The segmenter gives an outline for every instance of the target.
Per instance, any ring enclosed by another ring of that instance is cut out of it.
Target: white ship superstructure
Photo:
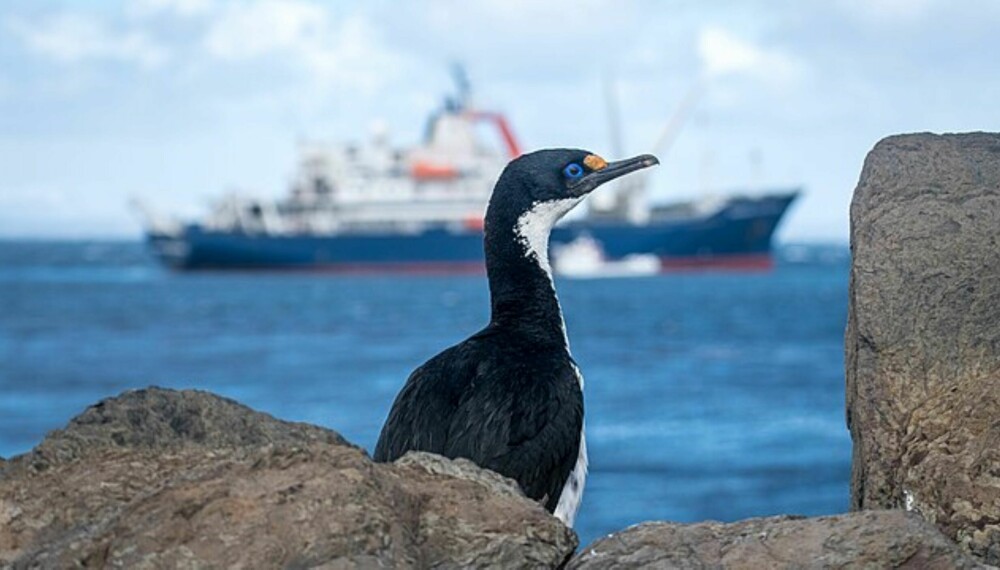
[[[373,231],[418,232],[432,226],[451,226],[457,229],[480,228],[493,184],[508,161],[520,154],[520,149],[504,117],[497,113],[477,111],[471,107],[467,93],[463,91],[458,98],[447,100],[443,109],[431,116],[423,144],[410,148],[393,147],[383,132],[377,132],[364,144],[344,144],[302,143],[299,149],[299,162],[288,197],[270,203],[233,195],[217,203],[205,226],[212,229],[272,234],[331,234]],[[479,137],[478,128],[485,121],[496,127],[504,148],[488,144]]]
[[[159,217],[144,208],[148,240],[155,254],[171,267],[186,269],[314,269],[344,271],[481,271],[483,267],[483,217],[495,182],[507,162],[522,152],[503,114],[481,110],[472,104],[464,77],[458,73],[458,96],[450,99],[429,118],[422,143],[409,147],[392,146],[384,129],[378,130],[363,144],[309,142],[300,144],[298,161],[286,195],[277,200],[257,200],[237,192],[217,202],[207,218],[185,222]],[[770,268],[771,235],[797,191],[784,191],[754,198],[729,196],[721,200],[652,205],[646,201],[646,179],[636,176],[630,185],[609,186],[591,201],[588,216],[556,225],[551,234],[552,247],[576,243],[559,263],[566,272],[599,276],[646,273],[658,263],[660,269],[713,267]],[[668,142],[676,128],[666,129]]]

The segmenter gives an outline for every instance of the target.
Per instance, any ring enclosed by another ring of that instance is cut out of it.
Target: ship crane
[[[492,123],[500,134],[504,142],[509,158],[512,159],[516,158],[522,154],[522,150],[506,118],[502,113],[483,111],[471,111],[472,118],[477,121]]]
[[[431,117],[426,130],[425,141],[428,147],[433,147],[437,151],[416,156],[410,166],[410,174],[414,180],[423,182],[432,181],[453,181],[463,177],[463,170],[458,163],[463,152],[477,148],[473,131],[476,124],[485,123],[493,127],[501,139],[507,160],[512,160],[522,155],[522,148],[506,116],[501,112],[477,109],[472,100],[471,87],[464,69],[456,64],[451,71],[456,87],[456,95],[447,98],[443,109]],[[481,226],[481,215],[477,214],[478,219]]]
[[[594,195],[589,205],[589,215],[598,218],[624,219],[630,222],[639,224],[647,222],[649,218],[649,207],[647,201],[647,192],[649,181],[648,173],[640,172],[635,176],[621,181],[607,192],[602,195]],[[704,83],[699,78],[687,91],[669,118],[652,146],[650,152],[662,158],[666,155],[704,93]],[[606,80],[605,91],[612,149],[616,156],[623,154],[620,112],[613,82]]]

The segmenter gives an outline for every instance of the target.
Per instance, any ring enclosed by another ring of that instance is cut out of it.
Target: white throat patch
[[[525,249],[525,255],[533,258],[551,278],[551,269],[548,254],[548,243],[551,230],[555,223],[576,206],[584,198],[582,196],[577,198],[569,198],[553,201],[535,202],[530,209],[518,218],[515,231],[520,242]]]
[[[556,222],[577,205],[584,198],[582,197],[534,203],[530,209],[518,218],[515,230],[518,240],[522,244],[526,256],[534,259],[549,277],[551,283],[552,275],[548,254],[548,244],[551,231]],[[585,436],[585,430],[581,430],[580,441],[577,460],[562,489],[554,514],[568,526],[572,527],[581,502],[588,469],[588,461]],[[581,389],[583,389],[583,377],[574,364],[574,370]],[[567,351],[570,350],[564,321],[562,328]]]

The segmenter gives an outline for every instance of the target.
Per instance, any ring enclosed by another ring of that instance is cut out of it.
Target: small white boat
[[[660,272],[661,264],[657,256],[650,254],[629,255],[619,260],[608,260],[599,242],[585,233],[567,244],[555,245],[552,252],[553,271],[560,276],[574,278],[617,278],[653,275]]]

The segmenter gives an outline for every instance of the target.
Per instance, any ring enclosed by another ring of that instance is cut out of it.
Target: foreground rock
[[[464,461],[413,452],[392,465],[376,464],[334,432],[313,426],[284,422],[209,393],[150,389],[126,393],[91,407],[28,454],[0,464],[0,567],[29,568],[107,567],[120,568],[228,567],[277,568],[557,568],[567,564],[574,568],[794,568],[857,567],[886,568],[973,568],[977,566],[931,525],[911,512],[869,512],[814,519],[779,517],[731,524],[709,523],[690,525],[647,523],[600,540],[571,560],[577,537],[537,504],[525,498],[513,481]]]
[[[872,511],[837,516],[812,518],[774,517],[748,520],[730,524],[711,522],[688,525],[657,522],[638,525],[599,540],[587,547],[569,563],[569,568],[581,570],[647,568],[720,569],[855,568],[891,569],[898,568],[939,570],[982,568],[932,526],[915,515],[899,511]]]
[[[847,416],[854,443],[852,499],[854,509],[904,508],[918,512],[983,560],[1000,565],[1000,321],[1000,134],[912,135],[890,137],[877,144],[867,158],[851,207],[853,259],[848,330],[846,336]]]
[[[336,432],[308,424],[283,421],[253,410],[230,399],[195,390],[176,391],[153,387],[147,389],[123,392],[120,396],[99,402],[71,420],[66,428],[52,432],[27,456],[21,459],[17,465],[40,471],[49,467],[73,461],[109,449],[174,449],[188,447],[198,447],[206,449],[230,449],[258,447],[267,445],[298,446],[313,443],[351,445]]]
[[[129,393],[94,406],[27,455],[11,460],[0,472],[0,566],[58,568],[78,566],[136,568],[169,567],[416,568],[555,567],[565,562],[576,546],[575,535],[535,503],[523,497],[515,483],[464,461],[452,461],[426,454],[410,454],[395,465],[376,464],[333,432],[312,426],[282,422],[211,394],[150,389]]]

